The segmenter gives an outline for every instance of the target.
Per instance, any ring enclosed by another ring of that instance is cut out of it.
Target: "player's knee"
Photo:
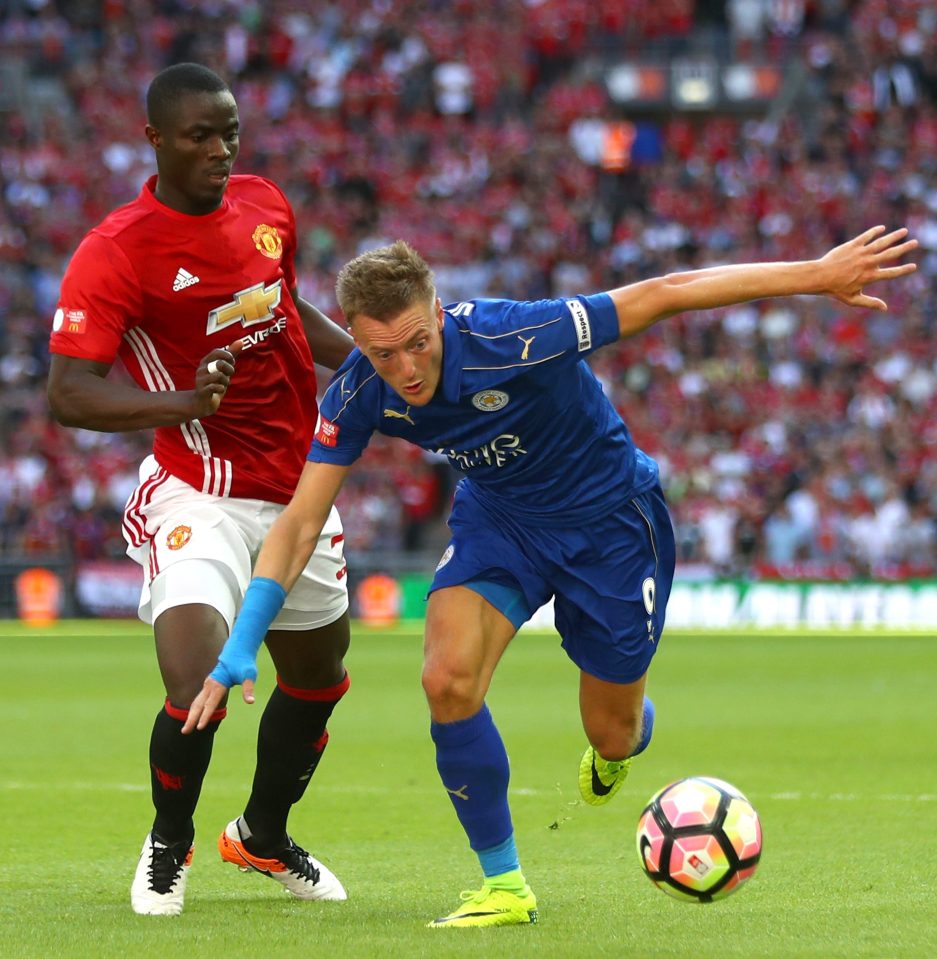
[[[349,646],[350,628],[347,611],[331,624],[306,631],[275,630],[268,633],[265,641],[279,677],[288,686],[306,689],[321,689],[334,686],[342,682],[345,676],[344,658]]]
[[[597,724],[587,731],[590,742],[602,758],[611,761],[621,760],[633,755],[639,743],[641,736],[640,716],[636,717],[608,717],[604,723]]]
[[[167,696],[164,702],[163,712],[172,719],[180,723],[185,723],[189,716],[190,703],[181,704],[174,700],[172,696]],[[197,734],[213,735],[226,715],[227,693],[220,702],[209,720],[209,725],[202,730],[192,730]]]
[[[204,680],[204,676],[201,681],[183,681],[178,683],[164,682],[167,702],[171,705],[172,709],[186,713],[197,695],[201,692]],[[228,692],[226,691],[218,706],[218,710],[222,710],[226,707],[228,699]],[[166,709],[172,715],[172,711]]]
[[[479,710],[484,699],[484,691],[477,673],[446,663],[427,664],[424,668],[422,676],[422,685],[433,716],[437,721],[453,721],[473,715]]]
[[[638,754],[644,750],[650,741],[653,730],[654,718],[654,709],[652,701],[645,696],[641,711],[633,715],[603,717],[602,721],[594,723],[586,730],[590,743],[603,758],[610,761],[621,760]]]
[[[183,668],[176,670],[164,666],[162,670],[164,687],[169,702],[178,708],[187,710],[202,689],[208,670],[199,675],[188,672]],[[223,707],[227,700],[227,692],[219,707]]]

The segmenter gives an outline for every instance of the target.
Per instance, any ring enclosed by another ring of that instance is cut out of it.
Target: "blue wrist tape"
[[[250,583],[245,595],[243,604],[230,635],[222,651],[215,669],[210,673],[210,677],[228,688],[241,683],[246,679],[255,680],[257,675],[256,661],[257,653],[269,628],[285,601],[287,593],[277,581],[264,577],[255,577]]]

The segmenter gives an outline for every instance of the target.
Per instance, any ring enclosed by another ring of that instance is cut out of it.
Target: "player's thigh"
[[[349,606],[346,567],[343,549],[344,536],[338,512],[333,507],[312,556],[288,595],[265,640],[278,675],[289,686],[305,689],[320,689],[330,687],[342,681],[345,674],[343,660],[350,643]]]
[[[322,689],[334,686],[341,682],[345,675],[344,658],[350,642],[350,623],[347,608],[332,622],[311,630],[272,630],[268,632],[265,641],[278,676],[288,686],[303,689]]]
[[[157,659],[165,690],[171,703],[180,708],[187,708],[201,689],[205,678],[215,665],[228,635],[227,623],[217,609],[209,605],[200,603],[169,606],[159,615],[154,624],[154,634]],[[211,571],[212,567],[208,564],[201,572]]]
[[[458,711],[477,710],[486,695],[494,670],[516,631],[514,624],[482,595],[469,587],[460,585],[433,590],[428,601],[425,627],[423,685],[431,704],[446,708],[445,703]],[[453,717],[437,716],[433,717],[440,721],[452,721]]]

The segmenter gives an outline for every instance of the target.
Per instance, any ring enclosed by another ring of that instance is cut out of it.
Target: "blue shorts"
[[[458,488],[449,524],[453,536],[437,569],[430,591],[463,584],[482,594],[517,627],[553,597],[555,624],[568,657],[583,671],[609,682],[626,683],[639,679],[648,669],[663,629],[675,566],[674,533],[662,491],[657,483],[619,509],[573,528],[527,525],[502,515],[493,515],[463,485]]]

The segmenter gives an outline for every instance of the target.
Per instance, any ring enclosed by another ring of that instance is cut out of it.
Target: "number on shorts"
[[[646,610],[649,615],[653,613],[655,608],[656,590],[656,585],[653,577],[648,577],[643,581],[642,588],[643,599]]]

